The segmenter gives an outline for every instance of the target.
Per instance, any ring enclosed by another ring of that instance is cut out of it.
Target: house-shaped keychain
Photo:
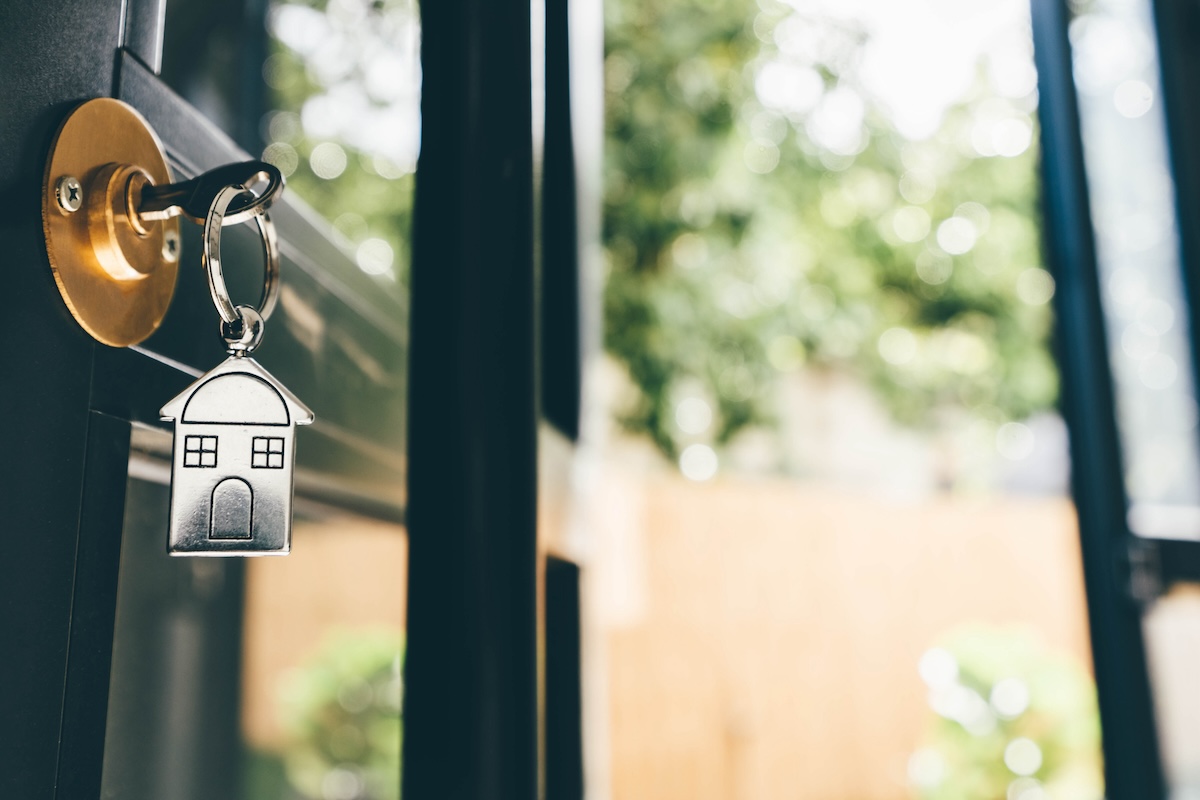
[[[175,421],[168,553],[172,555],[281,555],[289,552],[292,512],[295,426],[311,424],[314,414],[284,386],[249,356],[231,356],[165,405],[161,411],[162,419]]]

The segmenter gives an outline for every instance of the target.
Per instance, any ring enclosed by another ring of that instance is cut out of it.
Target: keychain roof
[[[227,375],[249,375],[260,380],[276,391],[288,410],[289,419],[284,424],[291,422],[297,425],[306,425],[312,423],[314,418],[313,412],[298,398],[254,359],[242,356],[231,356],[222,363],[208,372],[197,381],[163,406],[160,412],[162,420],[182,420],[189,401],[202,391],[203,387],[215,380]]]

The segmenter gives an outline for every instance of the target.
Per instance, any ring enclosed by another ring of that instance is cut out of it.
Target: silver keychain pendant
[[[168,554],[175,556],[225,556],[284,555],[290,551],[296,426],[311,424],[314,413],[249,355],[262,340],[264,321],[274,307],[278,293],[278,254],[272,225],[264,213],[256,217],[267,265],[264,291],[258,309],[231,303],[220,264],[220,232],[226,207],[245,189],[234,185],[217,192],[205,221],[203,263],[230,357],[161,408],[162,419],[174,422]]]

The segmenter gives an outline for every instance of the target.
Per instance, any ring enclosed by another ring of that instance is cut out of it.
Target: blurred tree
[[[605,297],[606,348],[627,370],[640,395],[622,419],[628,428],[651,437],[672,458],[689,438],[674,418],[681,396],[698,396],[716,410],[707,436],[719,446],[750,426],[770,424],[767,399],[777,377],[806,365],[849,372],[868,380],[899,421],[932,428],[965,411],[996,424],[1051,406],[1057,397],[1056,371],[1047,349],[1052,279],[1039,265],[1031,92],[1008,100],[990,89],[982,68],[973,92],[946,113],[941,129],[929,140],[907,141],[861,83],[857,67],[866,33],[851,24],[770,0],[615,0],[607,3],[606,90],[607,133],[604,232],[608,269]]]
[[[1047,348],[1053,280],[1039,265],[1031,86],[1007,96],[995,91],[982,64],[973,89],[946,113],[940,129],[928,139],[907,140],[863,83],[859,64],[867,34],[851,20],[833,17],[817,3],[787,5],[771,0],[614,0],[606,4],[606,142],[604,233],[608,270],[604,301],[606,349],[626,368],[639,396],[622,414],[628,429],[648,435],[669,458],[697,437],[722,445],[747,428],[771,424],[770,396],[778,377],[806,366],[855,374],[871,384],[899,422],[937,429],[968,414],[996,425],[1054,405],[1057,375]],[[275,110],[263,120],[264,156],[288,173],[291,189],[329,216],[364,270],[380,275],[384,290],[403,291],[418,124],[417,18],[411,0],[276,0],[271,14],[272,54],[263,70]],[[706,403],[714,413],[706,430],[681,428],[675,412],[684,399]]]

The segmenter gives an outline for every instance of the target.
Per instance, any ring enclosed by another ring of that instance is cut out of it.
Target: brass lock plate
[[[97,340],[110,346],[126,346],[142,342],[159,327],[172,298],[176,282],[181,242],[178,218],[142,222],[136,213],[145,184],[165,185],[171,182],[171,173],[162,146],[144,118],[125,103],[108,97],[86,101],[71,112],[55,135],[47,163],[43,188],[43,224],[50,267],[67,307],[82,327]]]

